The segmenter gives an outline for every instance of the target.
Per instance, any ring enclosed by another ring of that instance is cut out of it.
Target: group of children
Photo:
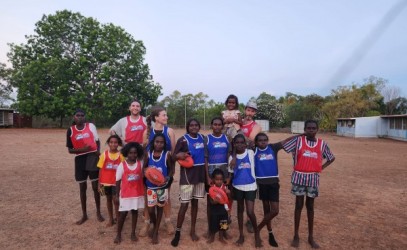
[[[99,190],[106,195],[110,226],[115,223],[114,217],[118,218],[117,233],[114,243],[121,243],[121,233],[128,210],[132,212],[132,223],[131,240],[137,241],[136,230],[138,210],[147,206],[148,216],[153,226],[150,235],[153,244],[158,244],[158,231],[163,214],[163,209],[169,202],[170,189],[175,171],[175,162],[191,157],[194,163],[192,167],[180,167],[180,191],[179,197],[181,205],[179,209],[175,234],[171,242],[171,246],[178,247],[181,237],[181,230],[189,204],[191,202],[191,221],[190,236],[193,241],[197,241],[196,226],[199,199],[203,199],[211,186],[216,186],[224,190],[230,200],[225,204],[221,204],[207,195],[207,243],[214,242],[215,234],[219,232],[219,239],[223,244],[230,237],[227,233],[231,219],[232,201],[236,201],[239,232],[239,237],[235,244],[240,245],[244,244],[243,223],[243,213],[245,208],[255,236],[255,247],[261,247],[260,230],[266,225],[269,233],[269,244],[274,247],[278,246],[272,231],[271,220],[279,213],[279,180],[277,154],[281,149],[293,154],[294,168],[292,176],[292,192],[296,197],[294,238],[291,246],[298,247],[299,243],[298,229],[305,195],[306,200],[309,234],[308,241],[312,248],[319,248],[313,237],[314,198],[318,196],[319,173],[335,159],[326,143],[315,137],[319,127],[316,121],[310,120],[305,122],[304,133],[270,145],[268,136],[264,133],[259,132],[259,127],[252,119],[258,107],[252,101],[245,106],[245,117],[243,118],[238,108],[238,98],[230,94],[225,103],[227,110],[222,112],[222,117],[216,117],[211,120],[211,134],[205,136],[200,133],[200,122],[194,118],[187,121],[185,135],[178,139],[174,147],[174,133],[155,133],[153,129],[146,129],[143,136],[148,139],[145,143],[128,142],[119,150],[123,143],[119,135],[113,134],[107,139],[108,150],[102,153],[97,165],[100,169],[99,178]],[[165,184],[161,186],[154,185],[144,177],[144,170],[150,166],[159,169],[166,178]],[[264,217],[258,225],[254,209],[256,195],[263,202]],[[78,111],[74,115],[75,124],[68,131],[67,138],[71,138],[73,131],[81,130],[90,124],[76,118]],[[77,147],[67,142],[70,153],[89,152],[88,146]],[[98,218],[102,219],[99,206],[97,210]],[[84,219],[82,223],[87,219],[85,203]],[[91,180],[96,180],[87,172]],[[98,152],[99,146],[92,152]],[[156,118],[160,119],[157,112]]]

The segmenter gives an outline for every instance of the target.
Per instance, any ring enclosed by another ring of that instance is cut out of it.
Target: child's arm
[[[167,156],[167,160],[166,160],[169,172],[168,170],[168,176],[173,177],[175,173],[175,163],[172,158],[170,151]]]
[[[239,113],[241,112],[237,113],[237,119],[234,120],[235,123],[241,126],[243,125],[243,122],[241,113]]]
[[[322,165],[322,169],[324,169],[334,162],[335,158],[334,156],[332,159],[328,160]]]
[[[176,140],[175,139],[175,133],[173,129],[172,128],[168,128],[168,134],[170,138],[171,146],[171,154],[173,154],[175,149]]]

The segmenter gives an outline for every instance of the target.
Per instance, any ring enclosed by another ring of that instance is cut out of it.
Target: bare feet
[[[219,241],[223,244],[225,245],[228,244],[227,241],[226,242],[224,238],[219,238]]]
[[[244,241],[244,236],[242,235],[240,235],[239,238],[235,243],[238,247],[239,246],[243,245]]]
[[[313,237],[310,237],[309,236],[308,241],[312,248],[317,249],[321,247],[314,241]]]
[[[97,219],[99,222],[103,222],[105,220],[103,216],[99,213],[97,213]]]
[[[293,240],[292,241],[291,246],[297,248],[299,247],[299,237],[298,236],[294,236]]]
[[[207,238],[208,238],[207,243],[209,243],[209,244],[214,242],[214,234],[209,234]]]
[[[131,241],[136,242],[138,241],[138,238],[135,233],[132,233],[131,236]]]
[[[207,231],[207,232],[203,234],[203,236],[205,239],[209,239],[210,235],[209,231]]]
[[[256,248],[260,248],[263,247],[262,242],[260,238],[259,233],[256,233],[255,236],[255,246]]]
[[[84,222],[88,220],[88,218],[86,214],[85,216],[84,216],[79,220],[76,222],[76,225],[80,225],[84,223]]]
[[[190,236],[193,242],[194,241],[198,241],[199,239],[199,238],[196,234],[195,232],[191,232],[190,235]]]
[[[117,235],[115,239],[114,240],[115,245],[116,244],[120,244],[121,240],[122,240],[121,237],[122,236]]]

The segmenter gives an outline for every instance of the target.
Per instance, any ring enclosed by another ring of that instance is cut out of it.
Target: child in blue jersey
[[[244,205],[246,205],[247,214],[253,226],[255,238],[255,247],[262,247],[262,245],[257,225],[256,216],[254,212],[254,203],[256,196],[257,184],[256,186],[254,159],[254,152],[247,148],[245,137],[241,134],[237,134],[233,139],[232,145],[236,153],[236,163],[234,168],[229,170],[231,177],[233,189],[232,194],[233,199],[237,201],[239,232],[240,236],[236,243],[239,247],[244,243],[243,226],[243,219]],[[228,159],[232,160],[232,156]]]
[[[206,145],[208,160],[205,165],[206,171],[206,191],[208,192],[211,184],[213,184],[213,180],[211,177],[214,170],[218,169],[223,172],[223,176],[225,177],[225,181],[229,177],[228,166],[228,161],[230,149],[230,144],[226,135],[222,133],[224,126],[223,119],[220,117],[216,117],[211,120],[211,125],[212,133],[207,136],[205,141]],[[207,207],[208,229],[209,233],[209,224],[211,220],[211,216],[210,201],[209,196],[207,196]],[[225,232],[225,237],[228,237]]]
[[[287,141],[291,140],[293,136],[283,141],[273,144],[269,144],[268,136],[264,133],[260,133],[255,136],[255,144],[256,146],[254,155],[255,163],[255,170],[256,180],[259,190],[259,199],[262,200],[263,205],[264,217],[258,226],[259,232],[266,225],[269,232],[269,244],[274,247],[278,247],[278,244],[275,239],[272,230],[271,221],[279,212],[279,188],[280,190],[277,155],[279,150],[283,149],[283,144]]]
[[[162,217],[163,211],[163,207],[167,204],[168,200],[168,188],[171,184],[174,173],[174,164],[171,157],[171,152],[166,150],[166,142],[164,134],[155,134],[150,144],[150,149],[147,153],[145,157],[144,166],[144,170],[148,167],[153,167],[159,169],[162,173],[168,180],[166,186],[158,187],[149,181],[147,179],[145,183],[147,188],[146,193],[146,197],[149,217],[154,227],[152,235],[152,244],[158,244],[158,231]]]

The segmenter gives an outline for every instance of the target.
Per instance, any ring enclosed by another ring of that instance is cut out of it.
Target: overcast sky
[[[257,97],[262,91],[272,95],[281,96],[288,92],[304,95],[315,93],[324,96],[329,95],[330,91],[340,85],[349,85],[353,82],[360,83],[371,75],[388,79],[389,85],[401,87],[403,97],[407,95],[407,0],[339,0],[335,1],[319,0],[278,0],[251,0],[159,1],[148,0],[142,1],[130,0],[126,1],[88,0],[84,1],[62,0],[2,0],[2,12],[0,16],[0,62],[7,62],[8,43],[25,43],[25,35],[33,34],[35,23],[41,19],[42,15],[54,14],[57,10],[70,10],[95,19],[102,23],[112,23],[122,27],[136,39],[143,41],[147,49],[146,60],[155,81],[160,83],[163,88],[163,97],[170,94],[175,90],[179,90],[182,94],[203,92],[216,101],[223,102],[230,93],[238,95],[240,102],[245,102],[251,97]]]

